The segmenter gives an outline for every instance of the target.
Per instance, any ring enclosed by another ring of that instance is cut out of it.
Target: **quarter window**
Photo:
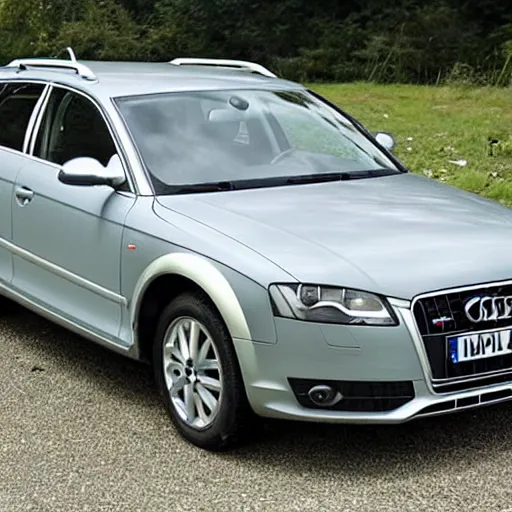
[[[18,84],[0,84],[0,146],[20,151],[22,151],[28,125],[35,107],[44,89],[45,85],[16,83]]]
[[[103,166],[107,166],[112,157],[117,154],[116,147],[103,117],[94,104],[83,96],[64,89],[55,89],[50,98],[37,139],[34,154],[43,159],[59,165],[62,165],[76,158],[87,157],[98,160]]]

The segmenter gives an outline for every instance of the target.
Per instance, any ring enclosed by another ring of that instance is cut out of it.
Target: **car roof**
[[[291,90],[304,89],[302,85],[288,81],[242,70],[200,65],[176,65],[169,63],[91,61],[77,61],[77,64],[85,66],[95,75],[96,80],[88,80],[71,70],[27,66],[24,70],[14,67],[0,67],[0,80],[4,79],[24,81],[46,81],[71,86],[98,97],[107,98],[173,92],[212,90],[251,89]]]

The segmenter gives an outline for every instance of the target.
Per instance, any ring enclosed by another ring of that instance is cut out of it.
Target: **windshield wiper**
[[[175,195],[199,193],[218,192],[254,188],[261,188],[275,186],[302,184],[343,180],[350,179],[349,173],[326,173],[322,174],[303,175],[284,177],[274,177],[243,180],[238,180],[236,183],[227,181],[219,182],[211,182],[195,184],[174,185],[166,186],[166,193]]]
[[[396,174],[396,171],[391,169],[383,168],[379,169],[346,172],[326,173],[322,173],[302,175],[287,177],[285,183],[291,185],[297,184],[318,183],[336,181],[342,181],[367,178],[384,176]]]
[[[189,184],[170,186],[166,186],[166,193],[173,194],[183,194],[202,193],[215,192],[235,190],[236,188],[233,182],[227,181],[223,181],[221,182],[203,183],[193,184]]]
[[[390,169],[383,168],[371,170],[328,173],[320,173],[290,176],[245,179],[233,181],[210,182],[194,184],[172,185],[165,185],[161,193],[173,195],[203,193],[262,188],[280,186],[342,181],[397,174],[397,171]]]
[[[339,181],[351,179],[350,173],[345,172],[341,173],[327,173],[315,174],[301,175],[288,177],[284,180],[286,185],[304,184],[311,183],[317,183],[335,181]]]

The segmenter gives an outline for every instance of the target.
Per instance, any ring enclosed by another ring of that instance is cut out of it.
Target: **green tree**
[[[66,46],[73,46],[79,58],[165,60],[180,56],[202,56],[255,60],[292,79],[309,80],[369,80],[432,83],[449,78],[462,77],[487,83],[508,84],[512,66],[509,50],[512,37],[512,11],[506,3],[493,0],[388,0],[384,3],[380,0],[220,0],[0,0],[0,60],[6,61],[15,57],[62,55]]]

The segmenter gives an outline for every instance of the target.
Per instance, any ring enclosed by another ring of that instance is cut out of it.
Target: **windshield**
[[[376,171],[392,174],[399,172],[393,162],[358,130],[349,120],[306,91],[241,90],[237,91],[211,91],[170,93],[121,98],[116,101],[153,181],[156,192],[160,194],[178,192],[177,187],[201,185],[215,184],[224,184],[223,190],[238,188],[237,184],[260,186],[301,182],[296,177],[305,177],[309,183],[325,175],[332,177],[339,173],[343,178],[376,176]]]

